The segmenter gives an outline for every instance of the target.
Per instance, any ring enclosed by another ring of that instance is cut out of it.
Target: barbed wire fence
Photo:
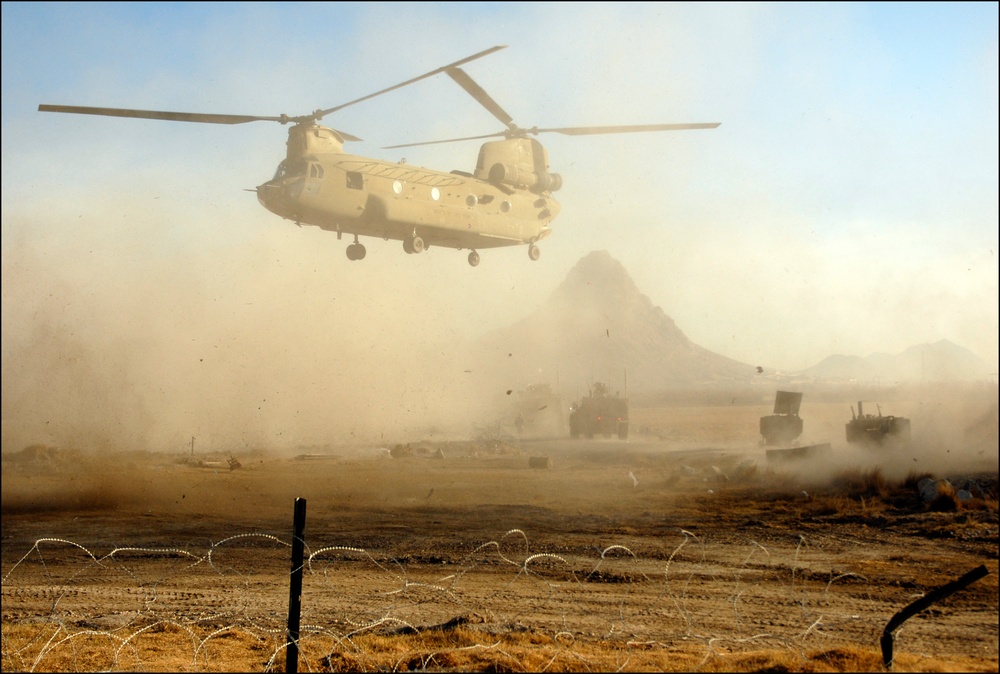
[[[444,633],[461,628],[463,640],[430,646],[396,640],[393,669],[441,668],[459,654],[473,653],[499,671],[548,669],[561,659],[566,670],[603,668],[593,660],[597,641],[616,652],[620,668],[656,669],[655,653],[669,648],[695,654],[694,669],[704,666],[711,658],[740,650],[781,649],[805,659],[807,650],[866,644],[875,647],[888,617],[920,593],[912,585],[887,583],[845,569],[844,558],[864,559],[866,540],[836,535],[775,536],[773,540],[717,541],[680,528],[671,532],[660,549],[638,551],[614,540],[585,552],[536,548],[528,532],[514,528],[458,557],[445,552],[416,555],[349,545],[326,545],[318,536],[306,541],[298,650],[302,669],[383,669],[390,638]],[[4,553],[2,670],[120,671],[170,669],[205,671],[225,669],[234,636],[261,670],[281,669],[285,659],[290,539],[269,533],[240,533],[200,546],[116,547],[104,551],[62,538],[40,538],[21,556]],[[996,604],[992,605],[992,639],[996,641]],[[511,648],[512,635],[524,636]],[[534,650],[540,661],[525,659]]]

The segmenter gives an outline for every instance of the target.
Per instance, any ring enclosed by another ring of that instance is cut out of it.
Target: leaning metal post
[[[885,627],[880,642],[884,665],[888,670],[892,667],[893,661],[894,633],[906,620],[938,601],[969,585],[987,575],[988,571],[985,565],[981,565],[961,577],[936,589],[910,604],[896,614]]]
[[[306,509],[306,498],[295,498],[294,515],[288,616],[287,626],[286,673],[296,674],[298,670],[298,649],[301,604],[303,564],[304,564],[304,536]]]

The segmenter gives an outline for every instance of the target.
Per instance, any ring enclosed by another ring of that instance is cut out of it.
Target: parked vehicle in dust
[[[589,395],[572,406],[569,419],[571,437],[576,438],[582,435],[587,438],[593,438],[596,434],[607,438],[615,436],[623,440],[628,439],[629,423],[627,398],[611,395],[607,385],[597,381],[590,389]]]
[[[800,436],[803,430],[803,421],[799,416],[799,411],[803,394],[798,392],[777,391],[772,415],[761,417],[759,423],[760,433],[766,445],[782,445],[790,443]]]
[[[862,401],[858,401],[858,407],[856,415],[852,405],[852,420],[845,425],[846,439],[848,443],[858,443],[881,444],[888,439],[906,441],[910,439],[910,422],[908,418],[893,416],[883,416],[880,408],[877,404],[878,415],[864,414]]]
[[[514,404],[515,425],[519,434],[534,436],[563,436],[566,431],[566,421],[565,406],[561,397],[554,391],[548,383],[535,383],[516,393]]]

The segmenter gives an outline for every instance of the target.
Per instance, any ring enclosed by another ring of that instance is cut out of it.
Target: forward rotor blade
[[[505,132],[497,132],[497,133],[475,136],[459,138],[403,144],[383,147],[382,149],[391,149],[439,144],[472,140],[476,140],[497,137],[502,137],[508,134]]]
[[[566,135],[590,135],[661,131],[704,129],[710,129],[718,127],[721,123],[693,123],[689,124],[666,124],[644,125],[610,126],[591,127],[539,128],[526,129],[527,132],[535,134],[549,132],[560,133]]]
[[[319,110],[314,113],[316,119],[355,104],[436,75],[449,69],[480,58],[505,48],[508,45],[499,45],[447,65],[401,83],[355,100],[324,110]]]
[[[41,104],[37,110],[41,111],[132,118],[232,125],[256,121],[275,121],[284,124],[304,121],[303,118],[290,118],[286,115],[276,116],[261,116],[231,115],[207,113],[193,113],[93,107],[53,105]],[[363,140],[352,134],[334,129],[346,141],[358,141]]]
[[[175,112],[76,106],[52,105],[40,104],[38,111],[134,118],[233,125],[256,121],[272,121],[285,122],[288,118],[276,117]]]
[[[510,129],[514,129],[513,118],[505,111],[463,70],[457,67],[447,69],[446,73],[479,103]]]

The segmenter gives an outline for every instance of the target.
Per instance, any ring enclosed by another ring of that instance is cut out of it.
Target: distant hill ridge
[[[890,381],[923,382],[966,381],[986,380],[990,374],[987,363],[967,349],[947,340],[941,340],[932,344],[922,344],[911,347],[896,355],[877,352],[866,357],[839,355],[829,356],[816,365],[801,372],[802,376],[829,380]]]
[[[594,251],[581,258],[541,307],[513,325],[490,332],[476,345],[492,368],[506,381],[522,386],[539,381],[561,384],[564,389],[579,390],[596,381],[606,382],[615,391],[628,387],[630,392],[657,391],[672,388],[718,384],[748,383],[756,377],[756,367],[713,352],[693,343],[665,312],[640,291],[622,264],[606,251]],[[834,381],[939,381],[982,380],[988,377],[988,364],[966,349],[944,339],[936,343],[915,346],[897,355],[878,353],[865,357],[834,355],[794,375],[801,378]]]

